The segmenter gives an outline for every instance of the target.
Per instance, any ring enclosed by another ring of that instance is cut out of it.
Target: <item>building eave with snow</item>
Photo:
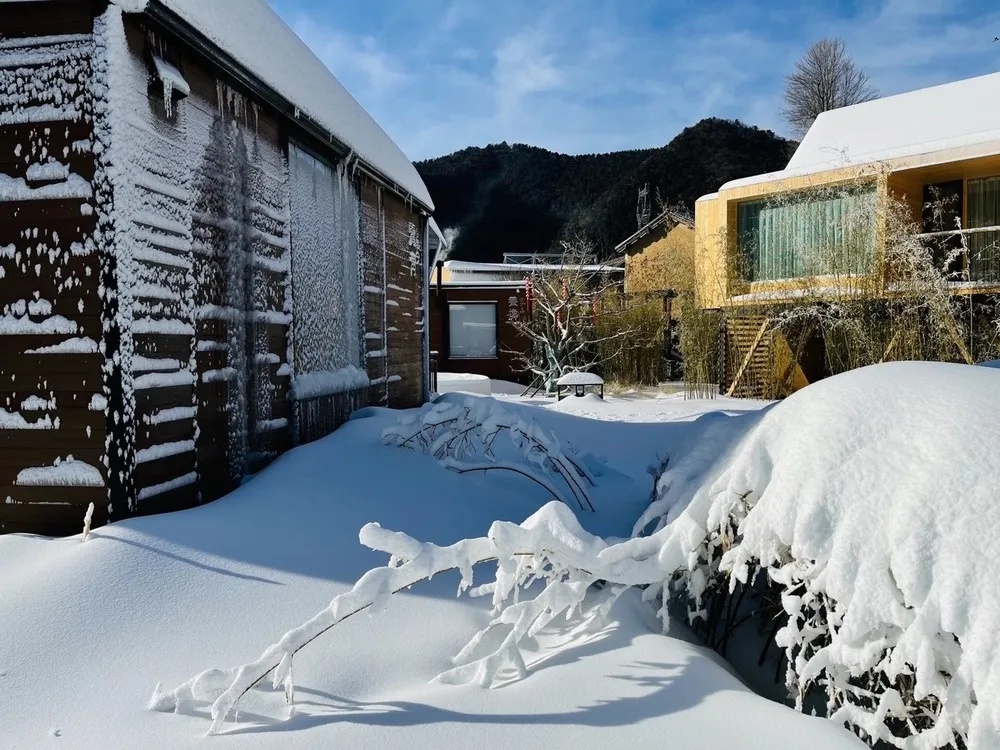
[[[361,405],[414,406],[429,393],[426,321],[428,230],[433,201],[410,160],[263,0],[0,0],[0,399],[0,531],[76,532],[90,503],[95,503],[95,522],[186,507],[218,497],[291,446],[326,435]]]
[[[759,227],[761,208],[781,203],[786,214],[798,211],[824,189],[851,186],[875,198],[893,195],[909,203],[914,222],[922,222],[922,210],[932,189],[954,192],[954,219],[966,231],[982,235],[984,230],[1000,224],[1000,217],[982,203],[1000,184],[1000,133],[996,101],[1000,100],[1000,77],[997,73],[935,86],[822,113],[809,130],[784,170],[731,181],[696,202],[696,264],[698,305],[703,308],[721,308],[799,298],[804,287],[821,288],[799,254],[808,251],[773,232],[763,244],[775,246],[772,256],[749,227]],[[954,293],[969,294],[1000,290],[1000,255],[965,259],[968,281],[954,284]],[[871,268],[878,285],[891,286],[891,270],[874,263]],[[879,257],[875,241],[871,251]]]

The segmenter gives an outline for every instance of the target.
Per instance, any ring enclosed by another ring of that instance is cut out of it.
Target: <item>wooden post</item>
[[[972,356],[968,349],[952,316],[948,315],[946,324],[953,340],[967,364],[972,365],[974,361]]]
[[[776,395],[784,394],[787,385],[801,358],[809,339],[812,335],[816,326],[815,320],[810,320],[800,335],[796,348],[789,363],[782,374],[778,385],[778,389]]]
[[[901,331],[897,328],[894,332],[887,347],[886,348],[880,361],[880,363],[884,363],[894,349],[900,336]]]
[[[673,378],[673,363],[671,359],[672,347],[671,348],[672,334],[672,301],[674,294],[671,290],[664,293],[662,301],[663,306],[664,324],[662,351],[663,368],[663,374],[668,380]]]

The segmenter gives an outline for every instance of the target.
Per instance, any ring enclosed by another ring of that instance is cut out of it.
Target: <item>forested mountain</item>
[[[767,131],[735,121],[710,118],[688,127],[664,147],[593,155],[569,156],[522,144],[466,148],[452,154],[416,164],[437,206],[435,216],[440,227],[459,230],[451,258],[464,260],[500,261],[504,252],[543,252],[557,246],[559,240],[577,233],[590,237],[604,256],[636,229],[637,190],[648,182],[651,196],[658,194],[670,203],[680,203],[693,211],[694,201],[732,179],[784,168],[795,144]]]

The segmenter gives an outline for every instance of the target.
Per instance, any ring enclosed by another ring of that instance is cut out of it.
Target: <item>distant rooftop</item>
[[[666,209],[641,227],[634,233],[615,247],[616,254],[623,254],[628,247],[661,226],[667,226],[671,228],[676,225],[681,224],[693,228],[693,219],[688,213],[675,209]]]
[[[1000,150],[1000,72],[878,99],[822,113],[809,130],[784,170],[732,181],[723,185],[724,189],[838,168],[867,165],[890,159],[904,158],[953,149],[964,149],[994,153]]]

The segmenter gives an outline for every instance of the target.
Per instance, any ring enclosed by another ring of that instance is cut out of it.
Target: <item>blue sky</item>
[[[508,141],[533,144],[564,153],[590,153],[664,145],[684,127],[708,116],[732,117],[787,135],[780,113],[783,78],[810,43],[823,36],[842,36],[854,58],[885,95],[1000,70],[1000,4],[990,0],[626,0],[268,0],[409,155],[416,160],[442,155],[466,146]]]

